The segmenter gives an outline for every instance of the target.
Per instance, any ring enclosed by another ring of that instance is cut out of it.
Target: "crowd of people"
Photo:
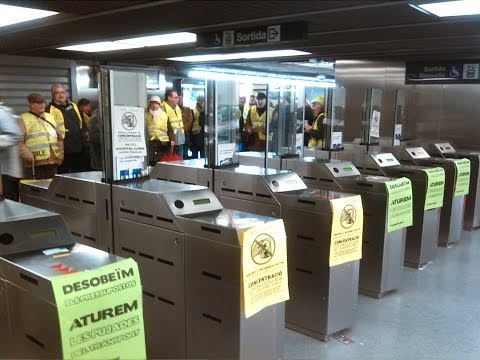
[[[92,111],[92,103],[87,99],[80,99],[77,104],[68,99],[65,87],[60,84],[54,84],[51,89],[51,99],[47,105],[45,97],[37,93],[31,93],[27,98],[29,111],[20,114],[20,121],[16,122],[8,109],[0,104],[1,127],[0,142],[0,150],[18,143],[18,152],[23,163],[24,177],[39,179],[51,178],[57,173],[78,172],[102,169],[102,156],[103,126],[101,114],[98,108]],[[158,96],[151,96],[148,101],[145,119],[148,143],[148,161],[151,166],[169,156],[174,154],[177,159],[205,158],[205,100],[203,95],[198,96],[194,109],[184,106],[181,94],[173,89],[167,89],[163,100]],[[250,95],[248,103],[245,95],[239,98],[239,132],[240,136],[239,143],[240,151],[265,151],[266,141],[275,141],[275,125],[281,116],[281,106],[274,107],[269,103],[265,93],[260,92],[256,95]],[[323,137],[324,97],[316,97],[300,111],[304,127],[306,146],[317,146]],[[267,114],[272,121],[269,133],[265,133]],[[282,109],[290,114],[289,103]],[[9,115],[13,120],[4,121]]]
[[[148,131],[149,165],[154,166],[156,162],[160,161],[174,154],[177,159],[192,159],[200,157],[204,158],[205,120],[204,105],[205,103],[203,95],[199,95],[196,100],[196,106],[192,109],[184,105],[182,96],[175,89],[167,89],[163,101],[157,96],[150,96],[148,103],[148,109],[146,117]]]
[[[251,95],[248,102],[246,96],[239,96],[239,109],[240,113],[239,124],[239,151],[265,151],[266,141],[269,140],[269,149],[275,152],[281,143],[288,144],[286,137],[290,136],[292,131],[297,132],[304,131],[304,146],[312,147],[323,146],[324,136],[324,98],[320,96],[315,97],[310,104],[307,100],[305,106],[297,109],[295,114],[292,115],[290,105],[286,99],[281,102],[275,107],[267,101],[266,93],[260,92],[256,95]],[[289,127],[289,122],[295,118],[303,127],[296,128],[295,124]],[[269,121],[269,134],[266,134],[266,128],[267,114]],[[283,142],[278,137],[284,136]]]
[[[103,123],[100,109],[92,110],[92,103],[87,99],[81,99],[76,103],[68,99],[67,92],[63,84],[54,84],[51,88],[51,99],[48,103],[45,97],[37,92],[27,95],[28,111],[22,113],[17,121],[11,110],[0,103],[0,165],[5,162],[3,158],[7,152],[6,149],[16,147],[23,166],[23,178],[38,179],[52,178],[56,173],[80,172],[94,170],[102,170]],[[204,108],[204,97],[199,95],[194,110],[184,106],[180,95],[176,90],[167,89],[163,102],[157,95],[149,98],[146,114],[146,120],[149,150],[149,164],[153,166],[163,155],[173,153],[182,159],[204,157],[204,129],[205,123]]]

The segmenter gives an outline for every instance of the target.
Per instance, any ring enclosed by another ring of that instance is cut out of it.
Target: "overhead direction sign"
[[[304,22],[291,22],[293,23],[276,24],[272,25],[258,26],[249,28],[233,29],[197,34],[196,48],[227,47],[233,47],[246,46],[258,44],[275,44],[275,43],[305,39],[307,34],[307,24]]]

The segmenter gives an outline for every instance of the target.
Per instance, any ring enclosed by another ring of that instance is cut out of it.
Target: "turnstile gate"
[[[362,175],[351,162],[341,161],[331,163],[316,159],[288,159],[287,168],[296,172],[307,185],[321,188],[348,192],[361,195],[364,213],[363,241],[362,246],[362,258],[360,262],[359,292],[366,295],[379,298],[385,294],[400,287],[402,278],[405,251],[406,229],[402,228],[387,232],[387,210],[388,202],[387,191],[385,183],[394,179],[382,176]]]
[[[20,182],[20,198],[21,202],[59,213],[63,216],[74,238],[77,242],[109,252],[113,252],[112,227],[110,209],[110,186],[102,181],[102,172],[95,171],[81,173],[57,174],[52,180],[29,180]]]
[[[52,276],[65,274],[52,265],[60,260],[69,273],[93,269],[121,260],[115,256],[93,248],[79,244],[74,244],[74,240],[61,216],[48,211],[6,200],[0,202],[0,352],[0,358],[62,358],[62,348],[58,316],[51,281]]]
[[[394,147],[394,154],[401,163],[406,164],[433,167],[442,167],[445,171],[445,177],[444,200],[440,215],[440,224],[438,242],[439,246],[447,247],[460,240],[462,228],[462,211],[464,200],[464,195],[454,195],[454,191],[456,180],[456,173],[455,164],[450,160],[442,158],[431,158],[428,154],[422,147]]]
[[[457,151],[448,143],[437,143],[428,145],[427,150],[431,156],[441,156],[445,158],[456,158],[454,159],[466,158],[470,160],[470,174],[469,193],[466,195],[463,222],[464,220],[463,226],[465,230],[471,231],[480,227],[480,153],[468,151]]]
[[[215,170],[216,188],[217,195],[224,206],[271,216],[281,217],[284,221],[287,234],[289,265],[289,277],[291,298],[286,304],[285,321],[286,327],[319,339],[326,342],[333,333],[351,327],[354,323],[358,289],[358,260],[348,262],[329,268],[329,255],[333,213],[330,204],[331,199],[352,197],[352,194],[314,189],[307,189],[297,174],[289,172],[281,172],[271,169],[265,171],[260,167],[240,166],[236,168]]]
[[[410,179],[412,184],[413,202],[413,225],[407,228],[406,232],[405,255],[404,265],[415,268],[422,268],[430,263],[434,261],[436,255],[439,231],[440,208],[434,208],[425,210],[425,205],[427,192],[428,176],[425,171],[429,168],[409,165],[401,165],[391,152],[382,154],[361,154],[353,157],[354,164],[359,171],[366,174],[395,177],[406,177]]]
[[[272,359],[278,356],[284,319],[284,304],[278,304],[267,308],[247,319],[241,309],[241,249],[238,231],[240,224],[246,228],[274,220],[273,218],[232,210],[224,209],[211,190],[202,187],[156,180],[145,179],[112,185],[116,246],[120,255],[133,257],[139,264],[143,284],[145,321],[149,358],[224,358],[247,359]]]

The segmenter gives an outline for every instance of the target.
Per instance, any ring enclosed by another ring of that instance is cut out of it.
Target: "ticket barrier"
[[[351,194],[307,188],[303,181],[294,173],[241,165],[237,168],[215,170],[215,184],[217,196],[224,206],[271,216],[281,217],[284,221],[287,236],[290,295],[290,300],[286,302],[285,319],[286,327],[326,342],[334,333],[353,326],[358,295],[358,260],[351,261],[329,268],[330,241],[333,215],[329,199],[355,196]]]
[[[480,227],[480,152],[460,151],[455,150],[450,143],[431,143],[426,146],[427,152],[432,156],[438,156],[446,158],[453,158],[455,159],[466,158],[470,160],[470,175],[469,192],[466,196],[463,220],[463,226],[464,230],[471,231]]]
[[[0,358],[28,358],[35,359],[44,358],[55,359],[62,358],[62,349],[56,304],[50,279],[52,276],[97,268],[121,260],[115,256],[87,246],[76,244],[61,215],[8,200],[0,201],[0,348]],[[52,264],[62,262],[62,272]],[[64,256],[60,258],[53,258],[60,253]]]
[[[362,175],[351,162],[325,162],[319,159],[306,158],[287,160],[287,168],[295,171],[308,186],[315,186],[322,189],[329,189],[348,192],[361,195],[364,213],[363,241],[362,246],[362,258],[360,262],[359,292],[365,295],[377,298],[381,298],[387,293],[400,287],[402,279],[405,251],[406,229],[402,228],[387,232],[387,216],[388,196],[385,183],[394,179],[388,177],[368,175]]]
[[[265,167],[265,152],[248,151],[244,152],[238,152],[238,164],[246,166],[252,166]],[[268,167],[275,169],[281,169],[281,157],[276,155],[275,153],[269,152],[268,155]]]
[[[149,179],[139,179],[112,186],[116,246],[118,254],[134,258],[139,265],[144,295],[144,309],[148,357],[153,358],[211,358],[246,359],[272,359],[279,357],[284,319],[284,303],[268,307],[247,319],[241,308],[241,247],[238,230],[273,221],[273,218],[223,208],[213,192],[203,187]]]
[[[207,187],[213,190],[213,185],[212,170],[205,167],[205,159],[188,159],[190,160],[185,160],[162,162],[157,162],[150,172],[150,178],[155,179],[180,183],[183,183],[191,185],[199,185]]]
[[[101,181],[102,172],[98,171],[64,174],[57,174],[53,179],[43,180],[23,180],[20,184],[20,202],[62,214],[75,240],[80,243],[109,252],[113,252],[112,228],[110,210],[110,185]]]
[[[406,233],[405,255],[404,264],[406,266],[421,269],[433,261],[436,255],[439,231],[440,208],[436,208],[425,210],[428,180],[428,175],[424,170],[429,169],[426,167],[407,165],[401,165],[392,153],[383,153],[381,154],[360,154],[353,157],[353,162],[356,167],[361,173],[375,175],[395,177],[405,177],[411,179],[413,198],[413,225],[407,228]]]
[[[395,156],[402,164],[423,166],[432,167],[442,167],[445,171],[445,177],[444,200],[440,215],[440,224],[438,242],[438,246],[447,247],[460,240],[462,229],[462,212],[465,195],[454,195],[454,191],[456,179],[456,171],[454,162],[450,160],[443,158],[430,157],[423,147],[398,147],[392,148]]]

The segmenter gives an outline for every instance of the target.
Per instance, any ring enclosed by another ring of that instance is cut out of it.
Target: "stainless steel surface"
[[[438,241],[439,246],[447,247],[460,240],[462,227],[464,195],[460,195],[454,196],[454,191],[456,172],[454,164],[451,160],[440,158],[431,158],[423,147],[408,147],[398,146],[392,149],[395,155],[402,164],[432,167],[442,167],[445,171],[445,184],[443,204],[440,215],[440,225]]]
[[[0,202],[0,256],[5,256],[11,254],[16,254],[41,249],[45,249],[60,246],[72,245],[74,241],[64,221],[60,215],[41,209],[36,208],[6,199]]]
[[[222,205],[266,215],[274,215],[283,218],[287,234],[290,295],[290,300],[286,303],[285,324],[289,328],[321,340],[326,341],[335,333],[352,326],[355,318],[354,312],[358,290],[358,261],[353,261],[329,268],[330,237],[332,218],[330,199],[353,196],[348,194],[308,188],[296,173],[249,166],[240,166],[236,168],[215,170],[216,186]]]
[[[344,132],[345,141],[351,141],[360,134],[360,124],[362,111],[363,91],[367,88],[372,87],[384,90],[383,105],[383,111],[381,121],[386,127],[381,129],[381,136],[387,136],[391,139],[393,131],[395,108],[395,90],[403,89],[407,96],[405,120],[402,127],[402,139],[448,139],[457,147],[480,150],[477,135],[480,131],[480,123],[475,120],[480,112],[480,103],[476,100],[480,95],[480,85],[474,84],[405,85],[405,64],[400,62],[337,59],[335,67],[335,75],[337,86],[344,86],[346,90],[346,116]]]
[[[155,179],[188,184],[205,186],[213,190],[212,169],[205,168],[205,159],[192,159],[186,160],[164,162],[158,162],[152,169],[150,173],[150,178]]]
[[[102,171],[93,171],[82,173],[58,174],[51,180],[28,181],[20,184],[20,197],[22,202],[47,209],[59,213],[64,217],[71,232],[77,242],[109,252],[113,251],[113,240],[110,210],[110,186],[102,181]]]
[[[437,251],[437,247],[439,232],[440,208],[424,210],[427,186],[427,174],[421,169],[426,169],[426,167],[407,165],[401,165],[392,153],[382,153],[380,154],[361,154],[354,157],[354,164],[362,173],[395,177],[406,177],[411,179],[413,199],[413,224],[407,228],[406,233],[405,254],[404,265],[416,268],[423,268],[428,264],[434,261]]]
[[[55,271],[51,265],[60,262],[53,254],[48,255],[41,250],[8,256],[0,258],[0,283],[5,283],[3,296],[8,300],[8,308],[11,330],[11,341],[4,347],[0,348],[0,354],[2,358],[8,357],[35,358],[62,358],[62,347],[56,305],[50,280],[52,276],[63,274]],[[79,244],[66,246],[70,251],[68,256],[62,256],[61,262],[66,266],[79,271],[94,269],[121,260],[118,257],[90,247]],[[1,324],[3,329],[5,324]]]
[[[383,176],[361,175],[354,165],[350,162],[345,161],[327,162],[316,159],[305,160],[299,159],[290,161],[290,167],[308,184],[325,189],[341,190],[361,195],[364,213],[362,256],[360,263],[359,288],[360,293],[375,297],[381,297],[388,292],[399,288],[401,284],[405,250],[406,229],[402,228],[391,232],[387,232],[386,224],[387,214],[387,196],[385,182],[392,179]]]
[[[261,152],[249,151],[245,151],[247,152],[242,152],[238,153],[238,161],[240,165],[264,167],[265,163],[265,153]],[[268,165],[267,163],[268,168],[277,169],[281,169],[281,159],[275,155],[276,153],[269,152],[268,155]]]
[[[114,209],[115,237],[119,254],[133,257],[139,264],[145,300],[145,322],[147,337],[147,350],[149,358],[229,358],[246,359],[275,358],[279,355],[284,307],[281,303],[267,308],[247,320],[244,316],[240,307],[241,295],[240,277],[241,246],[238,230],[274,220],[272,218],[232,210],[224,209],[211,190],[204,187],[150,179],[142,179],[116,184],[112,187]]]
[[[470,177],[469,192],[466,197],[463,220],[463,228],[470,231],[480,227],[480,153],[466,150],[462,151],[458,151],[449,143],[428,143],[426,147],[431,155],[439,155],[445,158],[466,158],[470,160]]]

